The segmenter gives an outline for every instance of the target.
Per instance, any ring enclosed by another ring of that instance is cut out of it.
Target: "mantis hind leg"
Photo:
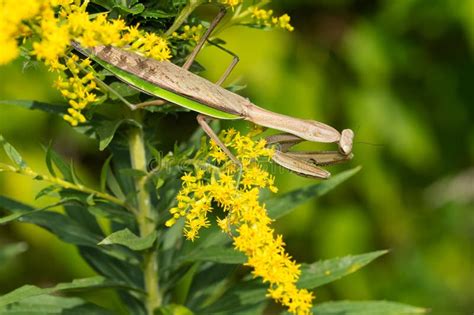
[[[225,48],[221,45],[210,40],[208,40],[208,43],[212,45],[225,52],[233,57],[232,61],[225,71],[216,83],[217,85],[221,85],[227,78],[231,73],[239,61],[240,60],[238,56],[236,54],[229,50]]]
[[[200,39],[196,46],[188,57],[186,61],[182,66],[183,69],[189,70],[192,64],[203,47],[206,41],[233,56],[233,59],[231,63],[216,83],[217,85],[221,85],[230,74],[236,65],[239,61],[238,56],[220,45],[209,40],[209,38],[213,31],[217,26],[225,15],[227,10],[225,8],[221,8],[219,12],[211,23],[209,27],[204,34]],[[163,105],[168,102],[162,99],[158,99],[137,104],[132,108],[136,109],[151,106],[156,106]]]
[[[222,7],[219,11],[219,12],[211,23],[209,27],[206,31],[203,36],[202,36],[182,67],[184,69],[189,70],[192,64],[195,60],[198,54],[201,50],[213,31],[220,22],[225,15],[226,13],[226,9]]]
[[[196,46],[184,64],[183,64],[182,68],[188,70],[192,64],[195,60],[198,54],[202,49],[206,41],[210,44],[225,52],[233,57],[232,61],[225,71],[219,79],[215,84],[220,85],[225,81],[235,67],[239,61],[239,57],[231,51],[225,48],[221,45],[209,39],[213,31],[222,20],[226,13],[226,9],[222,7],[219,12],[211,23],[209,27],[204,34],[200,39]]]

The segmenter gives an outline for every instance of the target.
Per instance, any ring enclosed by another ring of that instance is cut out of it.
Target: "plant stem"
[[[144,273],[145,289],[147,294],[145,304],[147,315],[153,315],[155,309],[161,305],[161,297],[158,284],[158,269],[157,254],[156,249],[152,248],[144,252],[144,266],[143,264]],[[135,185],[137,192],[137,209],[138,207],[137,219],[141,237],[147,236],[155,230],[157,220],[156,216],[153,212],[149,194],[146,187],[146,177],[140,177],[135,180]],[[130,155],[132,168],[146,172],[147,168],[146,156],[143,129],[135,127],[130,130],[129,139]],[[141,112],[133,112],[134,119],[141,123]]]
[[[121,206],[127,209],[132,212],[133,211],[127,203],[111,195],[93,189],[80,184],[76,184],[56,177],[51,177],[46,175],[40,174],[27,167],[22,169],[0,163],[0,171],[5,171],[12,172],[23,175],[31,177],[35,179],[45,181],[54,184],[58,185],[64,188],[79,191],[88,194],[92,194],[99,198],[106,200]]]
[[[178,29],[184,23],[187,18],[197,7],[203,3],[204,3],[204,0],[191,0],[181,11],[170,28],[166,31],[165,36],[169,36]]]

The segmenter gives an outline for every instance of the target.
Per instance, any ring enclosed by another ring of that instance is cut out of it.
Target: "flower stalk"
[[[115,197],[109,194],[92,189],[83,185],[70,182],[57,177],[53,177],[35,172],[30,167],[24,168],[17,168],[13,166],[0,163],[0,172],[4,171],[11,172],[31,177],[35,179],[40,180],[54,184],[59,186],[65,189],[69,189],[85,193],[106,200],[123,207],[132,212],[134,211],[127,203],[122,200]]]
[[[155,309],[161,305],[162,299],[159,289],[158,280],[158,268],[157,253],[154,247],[153,247],[144,252],[144,262],[143,267],[145,286],[145,290],[147,294],[145,304],[147,315],[153,315]],[[140,177],[135,179],[135,185],[137,193],[137,220],[141,237],[146,237],[155,230],[157,219],[153,212],[149,193],[146,188],[146,177]],[[131,163],[133,169],[139,170],[145,172],[147,171],[147,167],[145,145],[143,131],[141,128],[135,127],[130,130],[129,137],[129,143]],[[134,118],[139,124],[141,121],[141,112],[133,112]]]

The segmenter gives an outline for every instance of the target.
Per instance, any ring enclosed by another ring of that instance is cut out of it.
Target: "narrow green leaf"
[[[74,164],[72,161],[70,167],[71,172],[71,176],[72,176],[73,183],[80,185],[84,183],[79,179],[79,178],[75,169]]]
[[[116,4],[114,7],[114,9],[119,9],[119,11],[120,11],[134,15],[141,13],[144,11],[145,7],[143,4],[139,3],[140,4],[137,4],[132,7],[127,7],[121,4]]]
[[[337,280],[358,270],[377,258],[387,253],[389,251],[383,250],[354,256],[346,256],[341,258],[337,258],[316,262],[310,265],[304,264],[301,269],[302,273],[298,282],[298,287],[312,289]]]
[[[45,196],[56,194],[61,190],[61,187],[56,185],[50,185],[39,191],[35,197],[35,200],[37,200]]]
[[[106,182],[107,186],[110,190],[117,198],[122,199],[122,200],[127,198],[126,197],[117,179],[111,169],[109,167],[106,173]]]
[[[103,165],[101,170],[100,179],[100,188],[102,192],[106,192],[107,176],[107,175],[110,170],[110,162],[113,156],[114,155],[110,155],[106,160]]]
[[[54,294],[72,291],[80,291],[103,288],[109,288],[126,287],[123,283],[116,281],[109,280],[103,277],[97,276],[99,277],[93,277],[73,280],[71,283],[61,283],[51,288],[41,288],[31,285],[25,285],[15,290],[0,297],[0,306],[4,306],[13,303],[35,296],[49,294]]]
[[[12,105],[21,107],[29,109],[37,109],[46,112],[59,115],[62,115],[67,112],[67,110],[68,106],[62,105],[55,105],[47,103],[30,100],[0,100],[0,104],[3,105]]]
[[[301,188],[292,191],[265,201],[269,216],[273,219],[277,219],[293,211],[298,206],[302,204],[311,198],[323,196],[328,192],[360,171],[361,167],[357,167],[338,174],[329,179],[316,184]]]
[[[99,204],[94,204],[96,205],[89,206],[88,209],[89,212],[96,217],[106,218],[113,221],[124,224],[128,226],[132,225],[135,221],[135,217],[130,212],[114,208],[109,205]]]
[[[27,168],[27,165],[19,153],[11,144],[6,141],[2,135],[0,135],[0,144],[2,145],[5,152],[11,161],[17,166],[21,169],[23,169]]]
[[[111,10],[113,7],[115,3],[113,0],[92,0],[91,2],[101,6],[108,10]]]
[[[160,10],[146,10],[140,15],[145,18],[161,19],[166,18],[170,18],[176,16],[176,13],[170,13]]]
[[[23,212],[25,213],[19,212],[17,213],[13,213],[4,217],[0,218],[0,225],[2,225],[14,221],[28,213],[30,212]]]
[[[47,147],[46,156],[46,162],[49,172],[54,176],[56,176],[53,165],[54,166],[56,166],[63,176],[65,180],[70,182],[74,182],[74,177],[72,173],[71,169],[68,163],[64,161],[64,159],[49,146]]]
[[[135,169],[127,168],[129,169],[121,169],[120,171],[121,175],[128,176],[135,178],[141,178],[147,175],[148,174],[144,171]]]
[[[89,303],[87,303],[83,300],[79,298],[70,298],[45,295],[40,295],[24,299],[20,302],[14,303],[4,307],[0,307],[0,315],[66,315],[64,314],[73,315],[80,315],[84,314],[91,315],[113,315],[113,313],[96,305]]]
[[[250,314],[259,314],[258,310],[265,308],[267,287],[259,282],[253,281],[238,285],[229,290],[214,303],[198,311],[197,314],[212,314],[216,315],[249,313]]]
[[[81,255],[90,266],[98,273],[108,278],[118,280],[123,282],[134,288],[139,288],[143,285],[142,270],[138,265],[133,265],[110,256],[97,248],[83,246],[79,246],[79,250]]]
[[[9,259],[14,257],[15,256],[24,252],[27,250],[28,246],[26,243],[21,242],[21,243],[10,244],[2,247],[0,249],[0,266],[4,263]]]
[[[337,302],[329,302],[320,304],[313,307],[313,314],[316,315],[398,315],[419,314],[423,314],[427,312],[426,309],[398,303],[386,301],[339,301]]]
[[[55,204],[42,209],[36,209],[0,195],[0,209],[5,209],[13,213],[8,217],[8,221],[16,219],[26,222],[33,223],[46,229],[57,236],[64,241],[76,245],[97,248],[97,244],[103,237],[102,233],[88,229],[91,227],[79,223],[78,217],[73,218],[55,212],[43,211],[48,208],[55,206]],[[106,254],[128,263],[133,264],[138,264],[139,260],[136,254],[128,249],[119,247],[112,247],[108,248],[99,248]],[[12,215],[19,213],[16,217]],[[5,217],[2,221],[7,221]]]
[[[171,304],[167,305],[159,308],[154,311],[154,315],[193,315],[194,313],[183,305]]]
[[[247,260],[246,256],[232,248],[224,248],[221,246],[212,246],[210,247],[201,249],[198,251],[194,251],[189,254],[184,256],[179,259],[185,262],[190,262],[203,261],[214,262],[224,264],[244,264]]]
[[[4,217],[0,218],[0,225],[6,224],[19,219],[27,215],[38,212],[43,211],[61,204],[61,202],[44,207],[45,208],[35,209],[30,207],[22,204],[15,201],[2,196],[0,196],[0,208],[12,213]]]
[[[121,230],[113,233],[108,236],[100,242],[99,241],[98,245],[109,245],[116,244],[125,246],[133,250],[138,251],[144,250],[149,248],[153,245],[155,241],[157,236],[156,231],[154,231],[148,235],[144,237],[139,237],[126,228],[126,229]]]
[[[45,159],[46,165],[50,174],[54,177],[56,177],[56,172],[55,172],[52,160],[51,153],[52,148],[52,143],[51,141],[45,149],[46,154],[45,155]]]

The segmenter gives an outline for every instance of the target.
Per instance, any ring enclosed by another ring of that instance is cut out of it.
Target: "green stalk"
[[[37,180],[40,180],[55,184],[64,188],[74,190],[98,197],[102,199],[107,200],[113,203],[121,206],[127,209],[133,213],[133,209],[127,203],[111,195],[93,189],[80,184],[76,184],[56,177],[52,177],[47,175],[40,174],[34,171],[28,167],[24,168],[19,168],[1,163],[0,164],[0,172],[3,171],[13,172],[19,174],[31,177]]]
[[[174,32],[179,29],[179,28],[193,11],[205,1],[203,0],[190,0],[188,4],[182,9],[178,16],[175,20],[171,27],[166,31],[165,36],[169,36]]]
[[[162,299],[159,289],[158,282],[158,269],[157,254],[156,249],[152,248],[144,252],[144,263],[143,267],[145,286],[145,290],[147,294],[145,303],[146,309],[148,315],[153,315],[155,309],[161,305]],[[135,185],[137,192],[137,219],[141,237],[147,236],[155,230],[157,219],[153,212],[149,193],[146,188],[146,177],[140,177],[135,180]],[[146,172],[147,167],[143,129],[134,127],[130,130],[129,141],[130,153],[132,168]],[[134,112],[133,114],[138,123],[141,123],[141,112]]]

